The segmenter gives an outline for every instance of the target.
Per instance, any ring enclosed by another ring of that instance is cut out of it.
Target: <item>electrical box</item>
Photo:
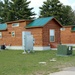
[[[66,55],[72,55],[72,46],[60,45],[58,45],[57,50],[57,55],[61,55],[59,56]]]

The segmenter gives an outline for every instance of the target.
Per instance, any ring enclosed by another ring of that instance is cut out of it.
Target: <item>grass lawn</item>
[[[58,56],[56,56],[56,51],[51,51],[53,50],[47,51],[40,51],[28,54],[22,54],[23,51],[19,50],[20,51],[15,50],[17,51],[11,50],[2,50],[4,51],[0,51],[0,75],[48,75],[49,73],[61,70],[63,68],[68,67],[75,66],[75,51],[73,51],[73,55],[72,56],[68,56],[66,57],[64,56],[65,57]],[[54,62],[52,62],[49,60],[53,58],[56,58],[56,61]],[[45,66],[44,64],[39,64],[39,62],[46,62]]]

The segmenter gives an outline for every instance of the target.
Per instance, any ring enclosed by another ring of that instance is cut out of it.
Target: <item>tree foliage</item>
[[[39,6],[40,10],[40,16],[38,17],[45,17],[54,16],[61,24],[65,25],[74,24],[75,13],[74,12],[71,7],[72,6],[66,6],[62,4],[59,0],[48,0],[42,3],[44,4],[40,7]]]
[[[58,21],[59,19],[62,14],[62,9],[61,11],[62,3],[59,2],[61,1],[55,0],[48,0],[44,2],[43,3],[42,7],[40,7],[40,17],[44,17],[53,16],[57,18],[58,18]]]
[[[61,23],[64,25],[70,25],[75,24],[75,20],[74,22],[75,18],[75,11],[72,10],[71,6],[65,5],[67,6],[62,6],[62,11],[63,9],[62,13],[62,17],[60,18],[62,18]]]
[[[1,0],[0,3],[0,22],[8,21],[9,15],[10,6],[9,5],[9,0],[4,0],[4,4]]]
[[[31,17],[36,14],[33,12],[32,11],[33,8],[29,8],[30,1],[24,0],[14,0],[8,1],[10,0],[4,0],[4,2],[2,1],[0,1],[0,11],[1,9],[0,16],[0,21],[1,23],[4,22],[17,20],[24,19],[31,19],[35,17]]]

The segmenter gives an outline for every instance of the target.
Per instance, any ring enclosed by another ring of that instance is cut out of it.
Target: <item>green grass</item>
[[[15,50],[17,51],[11,50],[2,50],[4,51],[0,51],[0,75],[48,75],[49,73],[61,70],[63,68],[68,67],[75,66],[75,51],[73,51],[73,55],[71,56],[65,56],[67,57],[63,56],[65,57],[60,56],[56,56],[56,51],[50,51],[52,50],[48,51],[40,51],[28,54],[22,54],[23,51],[19,50],[20,51]],[[52,58],[56,58],[57,61],[55,62],[50,62],[50,58],[51,60]],[[39,64],[39,62],[43,62],[43,61],[47,63],[46,65],[42,64]]]
[[[75,46],[72,46],[72,48],[75,48]]]

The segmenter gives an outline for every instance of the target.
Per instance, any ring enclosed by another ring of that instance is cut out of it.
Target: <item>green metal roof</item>
[[[37,27],[42,27],[47,23],[55,17],[47,17],[45,18],[39,18],[35,20],[27,25],[26,24],[26,28]]]
[[[71,29],[71,31],[75,31],[75,27],[74,25]]]
[[[0,24],[0,30],[6,30],[7,28],[7,24],[5,22],[4,24]]]

